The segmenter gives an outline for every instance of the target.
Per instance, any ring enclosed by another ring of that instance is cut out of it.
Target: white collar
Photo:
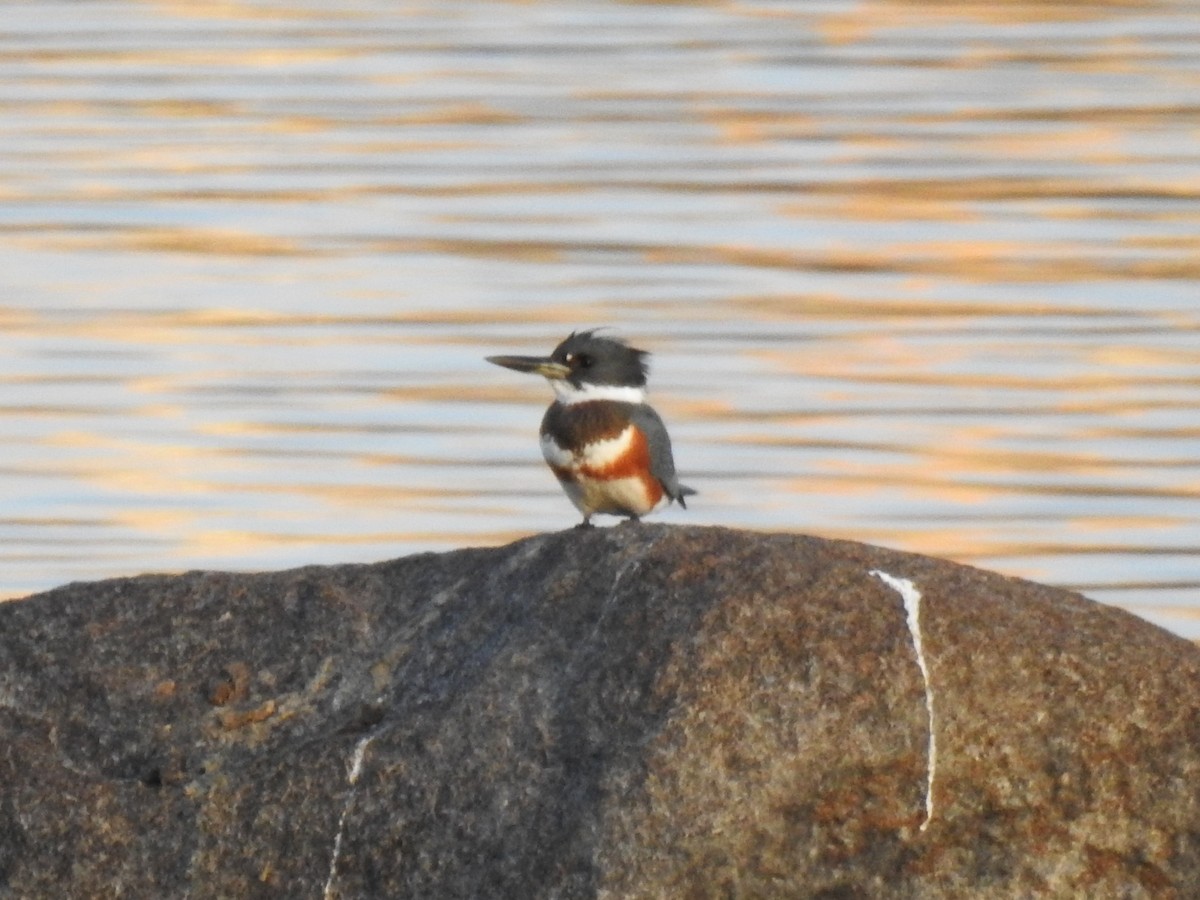
[[[638,404],[645,402],[646,392],[644,387],[609,385],[585,384],[579,388],[564,379],[550,379],[557,401],[565,405],[601,400],[607,400]]]

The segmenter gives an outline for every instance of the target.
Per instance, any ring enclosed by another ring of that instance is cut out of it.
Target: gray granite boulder
[[[1200,649],[1130,615],[1065,592],[933,559],[806,537],[644,524],[542,535],[503,547],[414,556],[386,563],[259,574],[189,573],[71,585],[0,608],[0,898],[607,898],[810,897],[838,898],[1200,897]]]

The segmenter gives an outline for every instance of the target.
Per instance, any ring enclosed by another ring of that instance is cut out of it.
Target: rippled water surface
[[[682,475],[702,493],[664,520],[815,533],[907,548],[1082,590],[1194,637],[1200,632],[1200,9],[1193,2],[1027,3],[848,2],[642,3],[9,2],[0,29],[0,553],[0,595],[14,597],[73,579],[199,567],[262,569],[496,543],[577,521],[536,449],[546,384],[483,363],[486,353],[546,352],[574,326],[609,325],[655,354],[651,397],[670,424]]]

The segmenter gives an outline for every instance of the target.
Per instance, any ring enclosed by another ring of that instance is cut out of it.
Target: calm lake
[[[550,392],[543,381],[486,365],[488,353],[546,353],[574,328],[605,325],[654,354],[650,397],[670,426],[682,479],[701,493],[661,520],[812,533],[919,551],[1083,591],[1191,637],[1200,637],[1200,6],[1184,2],[672,2],[140,2],[6,2],[0,15],[0,597],[17,597],[71,580],[193,568],[269,569],[500,543],[578,521],[541,459],[535,434]]]

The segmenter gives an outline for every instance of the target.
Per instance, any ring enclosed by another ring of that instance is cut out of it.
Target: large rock
[[[1200,650],[1125,613],[1064,592],[944,562],[850,543],[702,528],[632,525],[538,536],[505,547],[410,557],[393,562],[255,575],[204,573],[77,584],[0,607],[0,896],[17,898],[870,897],[1200,897]]]

